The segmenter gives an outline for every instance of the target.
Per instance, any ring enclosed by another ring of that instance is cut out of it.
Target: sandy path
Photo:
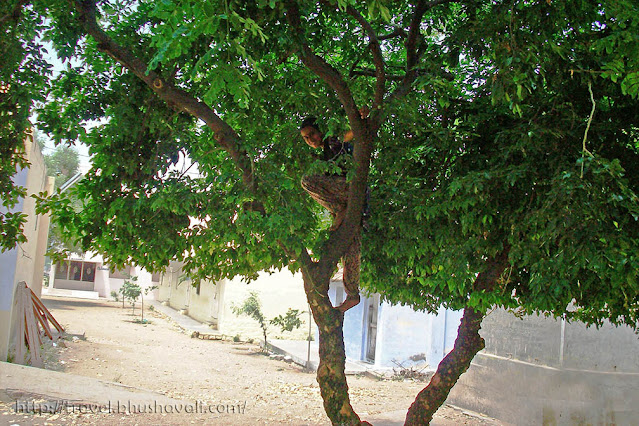
[[[44,302],[68,333],[85,335],[87,339],[74,339],[52,349],[46,368],[152,390],[172,397],[221,408],[222,413],[214,416],[204,414],[176,415],[112,415],[41,418],[41,423],[31,416],[31,422],[16,424],[69,424],[265,424],[322,425],[330,423],[324,412],[315,375],[305,372],[300,366],[270,359],[259,352],[259,348],[254,344],[194,339],[181,332],[173,323],[156,313],[147,311],[144,315],[152,321],[145,325],[134,323],[130,310],[115,302],[44,297]],[[363,419],[380,417],[385,413],[407,409],[425,384],[411,381],[378,380],[367,377],[348,376],[352,405]],[[449,407],[444,407],[437,414],[437,424],[492,424],[465,415]],[[244,407],[241,414],[227,412],[237,405]],[[5,405],[4,416],[9,415]],[[0,418],[0,424],[9,417]]]

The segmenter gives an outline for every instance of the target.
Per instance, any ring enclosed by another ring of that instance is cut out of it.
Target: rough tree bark
[[[317,373],[317,379],[323,400],[325,411],[332,423],[340,425],[351,425],[368,424],[362,422],[351,406],[345,372],[345,350],[343,336],[343,314],[333,307],[328,297],[328,289],[330,278],[330,272],[322,271],[316,263],[312,268],[303,270],[304,286],[314,319],[318,325],[319,335],[319,363]]]
[[[478,352],[485,347],[485,343],[479,332],[484,313],[466,306],[458,331],[458,335],[453,348],[439,364],[437,370],[426,387],[417,396],[414,402],[409,409],[405,424],[413,426],[429,424],[434,414],[444,402],[461,375],[469,368],[472,360]],[[508,265],[508,250],[506,249],[498,256],[487,261],[488,269],[478,275],[474,284],[476,290],[486,290],[494,287]]]

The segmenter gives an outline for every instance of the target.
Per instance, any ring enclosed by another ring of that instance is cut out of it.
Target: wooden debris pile
[[[41,349],[42,343],[42,335],[44,335],[53,341],[57,340],[64,331],[63,327],[58,323],[42,302],[27,285],[23,280],[18,285],[16,290],[15,305],[17,313],[17,342],[15,352],[15,362],[24,365],[30,365],[36,367],[43,367],[43,361]],[[52,332],[49,321],[58,332],[54,335]],[[41,334],[40,327],[43,329]]]

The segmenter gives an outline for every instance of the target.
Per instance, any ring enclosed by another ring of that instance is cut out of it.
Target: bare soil
[[[46,368],[71,374],[96,378],[154,391],[176,399],[198,402],[207,406],[228,407],[215,415],[199,414],[69,414],[65,413],[41,415],[13,413],[9,397],[0,395],[0,424],[88,424],[141,425],[158,424],[325,425],[330,423],[323,410],[319,389],[315,376],[297,365],[271,359],[263,354],[259,346],[249,343],[195,339],[184,333],[172,322],[157,312],[145,311],[149,324],[136,323],[140,310],[133,316],[130,308],[123,309],[121,303],[104,300],[100,301],[45,297],[44,303],[69,334],[85,337],[65,339],[47,350]],[[427,383],[416,380],[401,378],[382,380],[364,376],[349,376],[348,380],[352,405],[362,419],[393,418],[394,422],[381,422],[385,424],[401,424],[403,413],[387,414],[408,409],[417,394]],[[495,420],[475,416],[449,406],[444,406],[438,412],[432,424],[447,425],[498,425]],[[244,407],[241,414],[229,412],[237,405]]]

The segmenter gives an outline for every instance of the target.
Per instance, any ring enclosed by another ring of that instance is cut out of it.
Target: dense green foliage
[[[73,215],[64,198],[51,202],[62,228],[79,236],[81,245],[105,253],[114,265],[132,260],[151,269],[161,268],[169,259],[184,257],[195,275],[217,278],[241,274],[252,278],[261,268],[299,267],[298,256],[305,246],[318,257],[328,236],[320,210],[298,186],[301,175],[316,166],[297,134],[298,121],[307,114],[316,114],[331,133],[340,134],[348,125],[345,101],[298,59],[307,45],[343,76],[357,105],[372,105],[376,87],[374,49],[369,49],[370,30],[379,37],[386,76],[384,101],[370,115],[382,123],[375,141],[369,183],[372,189],[372,231],[363,236],[365,283],[386,298],[424,308],[473,306],[483,310],[495,305],[567,316],[597,323],[605,318],[636,325],[639,289],[637,248],[639,204],[637,200],[638,10],[633,1],[523,1],[428,2],[414,59],[406,56],[406,37],[414,6],[399,1],[335,2],[224,1],[98,2],[99,24],[112,41],[130,52],[147,71],[134,72],[135,60],[126,68],[103,53],[109,42],[83,36],[90,12],[69,11],[69,2],[46,1],[50,28],[42,33],[62,57],[76,60],[53,83],[50,100],[40,111],[41,127],[57,139],[82,140],[90,147],[95,167],[73,190],[84,200],[82,215]],[[204,103],[235,131],[237,137],[224,139],[185,110],[178,98],[156,96],[143,79],[153,75]],[[473,279],[491,257],[507,250],[512,267],[496,289],[473,289]],[[294,2],[299,8],[301,31],[292,27],[288,12]],[[408,62],[417,75],[411,90],[402,86]],[[244,207],[257,199],[267,214]],[[101,118],[103,123],[87,132],[82,125]],[[189,171],[183,159],[197,163]],[[30,6],[21,13],[34,14]]]
[[[320,335],[318,378],[327,415],[335,424],[360,422],[350,406],[344,370],[343,317],[326,302],[329,277],[358,229],[368,181],[372,214],[363,238],[363,282],[388,300],[426,309],[465,307],[468,319],[466,359],[444,369],[437,401],[424,397],[408,417],[428,420],[483,343],[477,332],[484,312],[496,305],[526,313],[540,312],[598,324],[607,319],[637,327],[639,300],[638,98],[639,94],[639,7],[634,0],[513,0],[433,1],[353,0],[162,1],[50,0],[32,3],[14,0],[3,6],[2,48],[7,60],[0,82],[12,82],[8,106],[20,105],[19,114],[2,112],[3,171],[21,162],[16,148],[33,100],[42,100],[47,66],[39,63],[38,39],[50,43],[67,66],[51,83],[47,99],[38,110],[39,126],[56,140],[81,141],[90,146],[94,168],[71,190],[44,203],[53,211],[63,233],[75,237],[83,249],[99,251],[112,266],[133,262],[156,271],[172,260],[184,260],[194,278],[256,277],[259,270],[286,267],[303,272],[304,286]],[[301,119],[311,113],[331,135],[341,135],[349,126],[355,135],[348,208],[342,227],[329,232],[325,213],[298,185],[304,173],[321,173],[327,166],[314,160],[297,132]],[[2,222],[3,247],[18,235]],[[1,192],[15,198],[16,192],[3,173]],[[82,201],[80,215],[70,206],[73,196]],[[363,105],[370,108],[370,116],[359,116]]]
[[[25,241],[22,229],[25,218],[21,213],[11,211],[16,205],[20,197],[25,197],[25,189],[15,184],[12,179],[17,171],[27,166],[24,149],[24,141],[30,129],[29,117],[34,101],[43,100],[43,91],[47,83],[48,66],[42,59],[41,46],[35,41],[35,37],[41,27],[42,18],[33,12],[21,9],[19,1],[8,1],[0,3],[0,55],[2,62],[0,69],[0,252],[15,247],[16,243]]]
[[[47,168],[47,174],[54,177],[55,181],[55,189],[60,188],[79,172],[79,155],[75,147],[66,145],[59,145],[54,149],[52,153],[44,155],[45,164]],[[53,222],[50,226],[48,240],[48,250],[50,254],[60,256],[67,252],[81,253],[80,247],[74,243],[72,238],[66,237],[57,222]],[[70,206],[75,213],[81,211],[81,203],[75,196],[71,201]]]
[[[415,107],[390,120],[380,136],[384,146],[376,160],[372,179],[374,196],[375,225],[365,245],[368,283],[387,298],[434,310],[442,303],[453,308],[503,306],[524,313],[538,311],[599,324],[603,318],[637,327],[639,249],[639,143],[637,137],[639,58],[637,6],[634,2],[521,2],[495,4],[490,7],[466,8],[453,7],[438,37],[439,56],[429,55],[431,65],[448,69],[453,79],[423,78],[422,93],[414,93]],[[493,291],[473,289],[474,278],[488,260],[504,250],[509,254],[510,269]],[[449,48],[445,55],[439,48],[440,44]]]

